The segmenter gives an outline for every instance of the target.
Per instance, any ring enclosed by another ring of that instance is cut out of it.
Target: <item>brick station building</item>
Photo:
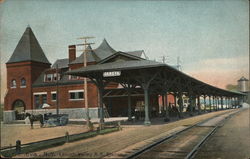
[[[76,46],[71,44],[68,48],[68,58],[58,59],[52,66],[47,58],[33,32],[31,28],[27,27],[16,47],[12,55],[6,64],[7,70],[7,93],[4,102],[4,121],[10,121],[15,120],[20,113],[26,112],[30,112],[34,114],[48,112],[55,113],[57,104],[59,105],[60,113],[68,113],[70,118],[85,118],[84,91],[84,85],[83,78],[75,76],[65,75],[65,71],[76,69],[84,66],[84,54],[82,54],[78,57],[76,57]],[[87,65],[95,65],[101,63],[129,60],[136,60],[147,57],[146,56],[143,50],[127,52],[120,52],[113,49],[104,38],[104,40],[96,49],[92,49],[89,45],[87,48]],[[109,116],[127,116],[127,100],[125,91],[123,87],[117,83],[111,83],[105,87],[104,103],[106,107],[106,111]],[[89,112],[91,118],[98,118],[98,91],[96,86],[89,79],[88,82],[87,89]],[[143,107],[143,92],[136,88],[136,92],[132,97],[132,114],[136,108]],[[158,96],[152,96],[150,99],[152,105],[155,111],[159,111],[159,107]],[[51,106],[48,109],[44,110],[42,106],[45,102]]]

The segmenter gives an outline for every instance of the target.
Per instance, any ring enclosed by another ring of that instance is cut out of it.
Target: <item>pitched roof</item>
[[[112,48],[105,39],[104,39],[100,45],[95,49],[92,49],[90,45],[87,48],[87,62],[97,62],[102,61],[102,60],[115,54],[117,51]],[[125,52],[123,53],[127,53],[127,54],[139,57],[142,57],[143,54],[145,54],[143,50],[139,50],[135,51]],[[83,53],[73,61],[69,64],[74,64],[83,63],[84,59],[84,53]]]
[[[21,38],[18,43],[11,57],[7,63],[12,63],[28,61],[33,61],[45,63],[50,64],[50,63],[44,53],[31,28],[29,27],[27,27]]]
[[[106,40],[105,38],[98,48],[97,47],[94,51],[99,58],[100,56],[100,59],[103,59],[117,52],[117,51],[112,48],[108,43]]]
[[[56,86],[57,84],[59,85],[70,85],[79,84],[83,84],[83,80],[69,80],[69,75],[62,75],[62,77],[58,82],[58,83],[55,82],[57,81],[45,82],[44,83],[44,78],[45,72],[48,70],[44,70],[46,71],[43,71],[40,75],[35,81],[32,85],[32,87],[43,87]]]
[[[146,60],[142,58],[134,55],[133,54],[129,54],[124,52],[119,52],[121,51],[114,53],[113,55],[109,56],[106,58],[99,61],[98,64],[102,64],[108,62],[114,62],[114,60],[111,60],[117,58],[119,56],[127,57],[128,59],[133,60]],[[125,60],[128,61],[130,60]]]
[[[142,57],[142,55],[144,51],[142,50],[137,50],[135,51],[124,52],[127,53],[131,55],[137,56],[138,57]]]
[[[88,45],[87,49],[86,47],[87,55],[87,62],[92,62],[99,61],[100,59],[92,49],[90,45]],[[84,53],[83,53],[73,61],[69,64],[74,64],[83,63],[84,59]]]
[[[78,69],[71,70],[66,72],[66,74],[74,75],[83,73],[101,71],[119,70],[127,70],[136,69],[147,68],[163,66],[168,66],[165,64],[153,61],[147,60],[133,60],[131,61],[123,61],[107,63],[94,65],[90,65],[86,67],[82,67]]]
[[[67,58],[63,59],[60,59],[56,60],[56,61],[52,66],[52,68],[56,68],[57,64],[58,66],[58,68],[67,68],[69,63],[69,59]]]

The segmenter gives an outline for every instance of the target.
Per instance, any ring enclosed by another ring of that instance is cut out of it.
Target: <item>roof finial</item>
[[[27,27],[30,28],[30,24],[28,24]]]

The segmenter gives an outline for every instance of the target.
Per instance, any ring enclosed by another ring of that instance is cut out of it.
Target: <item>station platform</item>
[[[130,125],[126,125],[126,122],[122,124],[122,131],[111,133],[112,134],[103,135],[88,139],[65,144],[61,146],[35,152],[37,156],[44,157],[44,153],[53,153],[57,157],[62,157],[69,158],[73,157],[84,158],[101,158],[108,155],[114,154],[114,156],[116,152],[123,153],[120,151],[129,151],[135,148],[137,148],[150,143],[157,139],[180,130],[189,125],[192,125],[199,122],[226,112],[237,111],[235,110],[224,110],[208,113],[202,115],[194,116],[180,120],[162,124],[156,123],[152,120],[152,126],[143,126],[139,123],[135,123]],[[28,157],[26,156],[18,156],[21,157]],[[63,156],[59,155],[63,154]]]
[[[109,118],[104,118],[105,123],[121,122],[126,122],[128,119],[128,117],[111,117]],[[69,119],[69,124],[79,124],[83,125],[81,124],[86,123],[86,119]],[[94,118],[90,120],[91,122],[95,124],[99,123],[100,119],[98,118]]]

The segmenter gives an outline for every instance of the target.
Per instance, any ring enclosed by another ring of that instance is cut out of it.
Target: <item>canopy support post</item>
[[[212,110],[211,97],[210,95],[209,97],[209,109],[210,113]]]
[[[221,109],[223,110],[224,109],[223,104],[223,97],[221,97]]]
[[[147,84],[143,84],[144,96],[144,100],[145,110],[145,114],[144,125],[148,126],[152,124],[151,123],[149,117],[149,86]]]
[[[129,83],[127,91],[128,93],[128,120],[131,121],[132,121],[132,114],[131,101],[131,90],[130,85]]]
[[[169,115],[169,111],[168,98],[168,94],[166,91],[166,95],[164,95],[162,96],[166,98],[164,98],[165,100],[164,105],[166,112],[165,111],[165,116],[164,121],[166,122],[170,121]]]
[[[198,94],[197,98],[198,102],[197,100],[198,104],[197,102],[198,106],[198,114],[201,114],[201,110],[200,101],[200,96]]]
[[[183,96],[182,92],[179,92],[179,103],[178,101],[179,107],[179,113],[180,113],[179,117],[182,118],[183,118],[183,100],[182,96]]]
[[[206,95],[204,93],[204,112],[208,111],[207,110],[206,101]]]
[[[105,86],[107,83],[104,84],[103,79],[102,77],[98,78],[95,79],[91,78],[90,78],[93,83],[97,86],[98,90],[99,104],[98,102],[99,106],[99,116],[100,114],[99,119],[100,117],[99,126],[99,130],[105,129],[104,128],[104,117],[103,102],[103,94]]]
[[[145,114],[144,125],[148,126],[152,125],[151,124],[149,117],[149,87],[152,80],[156,77],[159,72],[159,71],[158,71],[153,74],[154,75],[149,77],[147,76],[143,76],[142,74],[143,79],[142,77],[142,80],[137,80],[141,85],[144,91],[144,100],[145,110]]]

